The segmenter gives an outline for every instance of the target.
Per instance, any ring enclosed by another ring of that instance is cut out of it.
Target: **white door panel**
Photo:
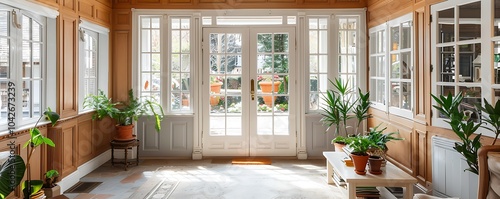
[[[296,142],[294,114],[295,113],[293,96],[295,91],[290,83],[295,81],[294,64],[295,29],[290,27],[270,28],[253,28],[203,28],[203,69],[204,81],[202,98],[211,100],[202,100],[204,109],[203,146],[203,155],[208,156],[296,156]],[[266,91],[265,84],[277,84],[270,87],[271,91]],[[220,91],[214,87],[222,83]]]

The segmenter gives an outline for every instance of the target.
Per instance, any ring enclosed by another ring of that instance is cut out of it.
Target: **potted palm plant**
[[[113,139],[124,141],[136,139],[133,135],[133,122],[138,120],[139,116],[152,115],[155,120],[155,128],[158,133],[161,129],[161,124],[164,114],[162,106],[150,97],[144,97],[140,99],[135,97],[134,96],[132,88],[128,94],[128,101],[124,102],[112,102],[111,98],[107,97],[102,90],[99,90],[97,95],[90,95],[85,97],[83,105],[86,107],[94,109],[96,113],[91,117],[94,119],[101,119],[104,117],[109,117],[115,119],[116,123],[116,133]]]
[[[324,103],[321,114],[323,116],[321,120],[326,127],[329,127],[325,130],[328,131],[333,126],[335,126],[335,135],[339,135],[342,131],[347,137],[349,134],[348,129],[353,127],[347,124],[350,119],[355,119],[357,120],[353,135],[361,133],[363,132],[359,132],[362,122],[371,117],[368,111],[370,104],[370,96],[369,92],[363,93],[358,87],[357,98],[353,99],[355,92],[347,86],[349,85],[348,81],[344,82],[338,78],[333,81],[329,80],[330,83],[335,89],[328,89],[326,93],[322,96]],[[336,151],[341,149],[346,144],[342,137],[338,139],[333,139],[332,142],[336,147]]]

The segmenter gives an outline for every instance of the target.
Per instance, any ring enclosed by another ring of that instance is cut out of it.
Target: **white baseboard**
[[[76,171],[65,177],[57,184],[61,186],[61,193],[65,192],[68,189],[74,185],[79,182],[80,179],[97,168],[111,159],[111,150],[107,150],[107,151],[94,158],[78,167]]]

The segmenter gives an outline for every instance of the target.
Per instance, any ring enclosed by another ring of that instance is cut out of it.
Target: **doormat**
[[[160,198],[164,199],[169,198],[169,197],[175,189],[179,183],[178,181],[176,182],[168,181],[162,180],[164,181],[159,182],[145,198],[147,199]]]
[[[271,165],[272,162],[271,159],[265,158],[236,158],[232,159],[232,164],[235,165]]]
[[[78,182],[78,183],[72,186],[72,187],[65,191],[65,193],[89,193],[95,188],[101,184],[103,182]]]

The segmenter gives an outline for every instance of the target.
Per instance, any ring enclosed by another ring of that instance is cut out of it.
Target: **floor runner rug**
[[[235,165],[271,165],[272,162],[271,159],[265,158],[236,158],[232,159],[232,164]]]
[[[64,192],[65,193],[89,193],[95,188],[101,184],[103,182],[79,182]]]

